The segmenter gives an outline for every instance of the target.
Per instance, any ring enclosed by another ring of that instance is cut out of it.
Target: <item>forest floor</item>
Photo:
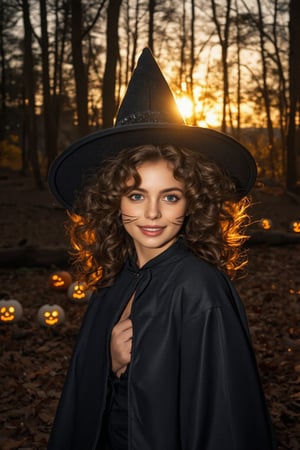
[[[8,268],[1,266],[0,271],[0,299],[16,299],[23,305],[23,315],[20,322],[0,325],[0,384],[1,388],[0,407],[0,450],[45,450],[48,437],[73,347],[86,305],[72,303],[63,292],[55,291],[49,287],[48,278],[57,267],[24,267]],[[275,429],[280,450],[300,450],[300,245],[253,245],[249,246],[249,261],[246,276],[235,283],[245,305],[263,386]],[[34,187],[31,179],[6,170],[0,170],[0,222],[1,236],[0,247],[5,248],[28,245],[65,247],[67,241],[64,230],[65,212],[57,204],[47,190],[37,191]],[[271,218],[273,230],[287,231],[292,220],[300,219],[300,204],[279,187],[266,187],[254,188],[253,195],[255,204],[251,211],[254,219]],[[54,328],[41,327],[37,320],[38,309],[45,304],[57,304],[63,307],[66,316],[63,324]],[[71,267],[59,267],[70,271]]]

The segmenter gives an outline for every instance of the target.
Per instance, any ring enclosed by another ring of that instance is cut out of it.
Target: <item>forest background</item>
[[[46,0],[0,0],[1,87],[0,146],[0,165],[10,165],[34,176],[37,186],[42,187],[49,166],[57,154],[75,139],[95,130],[112,126],[117,108],[142,48],[147,46],[153,51],[173,91],[187,124],[215,128],[230,134],[245,143],[257,161],[260,177],[283,182],[291,191],[296,191],[299,174],[300,72],[300,6],[298,0],[166,0]]]
[[[47,441],[74,344],[87,303],[71,302],[64,293],[50,289],[49,280],[52,272],[63,269],[72,273],[64,228],[66,213],[50,194],[46,183],[48,168],[55,157],[77,138],[99,129],[112,126],[117,109],[140,53],[146,45],[151,49],[172,89],[187,124],[208,127],[231,134],[247,146],[257,161],[258,180],[251,194],[254,201],[252,209],[253,224],[248,247],[249,263],[245,277],[237,281],[237,287],[245,304],[263,386],[278,440],[280,450],[300,450],[300,254],[299,163],[300,144],[300,2],[295,0],[39,0],[0,0],[0,300],[17,299],[23,305],[23,317],[16,323],[0,324],[0,450],[45,450]],[[54,328],[40,326],[36,314],[45,304],[62,306],[66,321]]]

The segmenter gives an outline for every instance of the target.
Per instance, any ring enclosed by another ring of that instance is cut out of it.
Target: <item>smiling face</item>
[[[127,232],[133,239],[137,254],[138,264],[141,268],[148,261],[164,251],[174,243],[181,229],[184,220],[186,209],[186,199],[184,193],[184,184],[173,177],[173,167],[164,160],[160,160],[156,162],[147,162],[138,167],[138,172],[141,178],[141,184],[136,188],[134,188],[121,198],[121,210],[123,226]],[[133,179],[128,179],[128,186],[133,185]]]
[[[50,287],[56,290],[62,291],[67,290],[67,289],[70,285],[72,282],[72,277],[70,273],[66,271],[57,271],[59,272],[54,272],[49,278],[49,283]]]
[[[58,305],[45,305],[41,306],[38,312],[37,316],[39,323],[43,326],[53,327],[54,326],[60,324],[64,321],[65,313],[64,315],[64,310]]]
[[[9,300],[0,300],[0,323],[14,323],[18,321],[22,317],[23,311],[22,305],[16,300],[11,299]]]

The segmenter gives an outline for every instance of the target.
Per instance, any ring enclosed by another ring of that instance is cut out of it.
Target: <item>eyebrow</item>
[[[160,191],[160,193],[166,193],[170,192],[177,191],[181,192],[183,195],[184,191],[181,188],[177,187],[169,187],[171,188],[167,188]],[[145,193],[149,192],[145,189],[140,187],[135,187],[137,188],[132,187],[131,191],[139,191]]]

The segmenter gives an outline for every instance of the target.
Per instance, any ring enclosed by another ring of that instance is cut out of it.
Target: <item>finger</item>
[[[127,329],[120,333],[118,336],[121,340],[126,341],[131,340],[133,336],[133,328],[129,328],[131,329]]]
[[[120,336],[124,333],[130,332],[131,333],[133,332],[133,328],[131,320],[129,324],[128,321],[126,324],[124,323],[119,322],[119,323],[115,325],[112,331],[112,336]]]
[[[110,343],[111,349],[114,351],[118,351],[118,350],[123,348],[124,346],[129,344],[131,346],[133,334],[132,329],[130,329],[118,334],[116,333],[112,333]]]
[[[130,362],[131,358],[131,350],[132,348],[130,343],[129,342],[126,344],[122,344],[124,345],[120,348],[116,349],[112,353],[112,366],[116,369],[118,369],[124,365],[128,364]]]
[[[115,376],[118,378],[120,378],[120,377],[126,370],[128,365],[126,364],[115,372]]]
[[[111,350],[117,354],[121,354],[123,353],[127,354],[131,351],[132,343],[132,337],[128,336],[127,338],[122,337],[122,338],[115,339],[114,341],[111,341]]]
[[[116,325],[121,332],[121,330],[123,331],[127,329],[129,329],[133,327],[133,325],[131,319],[125,319],[120,321],[116,324]]]

